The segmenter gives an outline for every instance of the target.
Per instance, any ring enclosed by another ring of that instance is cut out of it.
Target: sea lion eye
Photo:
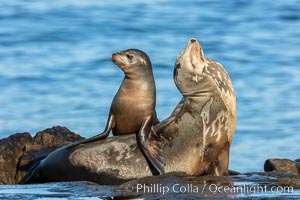
[[[177,69],[180,69],[181,67],[180,63],[177,63],[176,66]]]
[[[129,54],[126,54],[126,57],[130,60],[134,59],[133,58],[133,56]]]

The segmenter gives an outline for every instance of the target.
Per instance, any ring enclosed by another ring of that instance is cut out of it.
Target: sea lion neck
[[[151,65],[149,66],[131,66],[129,67],[125,70],[123,70],[125,77],[125,79],[134,80],[154,80],[153,75],[152,67]]]

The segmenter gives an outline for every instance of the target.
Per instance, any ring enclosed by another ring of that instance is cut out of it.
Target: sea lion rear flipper
[[[115,125],[114,115],[110,113],[109,116],[106,127],[104,132],[90,138],[83,140],[79,142],[73,143],[66,147],[67,149],[80,145],[80,144],[89,143],[94,141],[101,140],[105,138],[109,135],[110,130],[112,130]]]
[[[164,166],[163,149],[163,145],[156,133],[153,127],[152,122],[152,117],[148,117],[143,124],[138,134],[137,135],[137,142],[148,162],[157,170],[159,174],[163,174],[164,172]]]

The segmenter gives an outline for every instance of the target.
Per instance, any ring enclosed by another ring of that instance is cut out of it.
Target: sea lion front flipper
[[[67,149],[77,146],[81,144],[87,143],[99,140],[106,138],[109,134],[109,133],[113,128],[115,125],[115,120],[114,115],[110,113],[109,116],[104,132],[101,133],[97,135],[92,137],[79,142],[73,143],[66,147]]]
[[[154,166],[154,168],[158,171],[159,175],[164,173],[164,166],[163,149],[163,145],[155,131],[152,124],[153,120],[151,116],[146,119],[137,135],[137,142],[143,153],[150,164]]]

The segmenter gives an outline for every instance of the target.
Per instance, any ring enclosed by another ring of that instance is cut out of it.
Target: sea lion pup
[[[106,127],[103,133],[77,143],[72,144],[68,148],[74,147],[80,144],[88,143],[106,138],[111,130],[114,136],[118,135],[137,134],[137,143],[146,157],[159,173],[162,174],[164,169],[162,154],[162,150],[160,146],[161,142],[157,140],[153,140],[155,133],[152,126],[159,122],[156,116],[155,106],[156,102],[156,88],[152,70],[152,64],[147,54],[141,50],[135,49],[129,49],[127,50],[112,54],[112,61],[124,72],[125,76],[121,85],[117,93],[114,97],[112,102]],[[152,140],[148,141],[151,136]]]
[[[174,111],[171,116],[160,123],[155,128],[156,132],[162,136],[166,142],[164,146],[164,156],[174,158],[172,159],[165,159],[166,163],[165,172],[176,171],[185,172],[190,175],[200,175],[204,174],[213,175],[228,175],[229,151],[236,125],[236,99],[233,86],[230,78],[221,64],[205,57],[201,46],[196,39],[190,39],[186,47],[180,54],[177,59],[174,69],[174,80],[177,87],[183,95],[183,98]],[[169,162],[178,163],[175,165]]]

